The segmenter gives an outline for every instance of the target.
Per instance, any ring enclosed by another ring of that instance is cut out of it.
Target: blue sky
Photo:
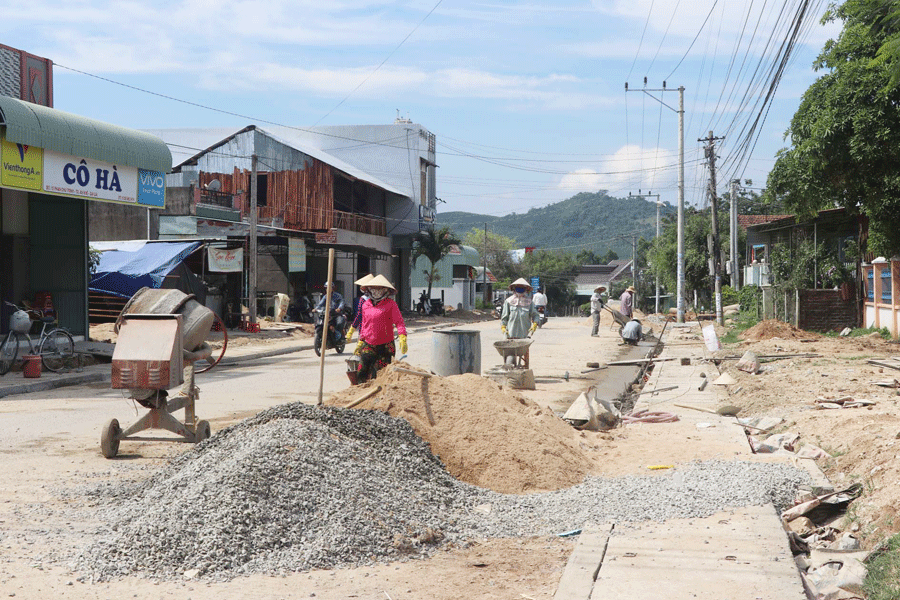
[[[430,129],[437,137],[439,212],[461,210],[496,215],[527,211],[584,191],[606,189],[616,197],[651,190],[673,205],[676,201],[677,114],[641,92],[624,92],[626,79],[635,90],[647,76],[649,88],[685,86],[686,201],[702,204],[706,173],[698,140],[711,130],[727,137],[721,144],[720,194],[731,177],[749,178],[761,188],[801,96],[815,77],[810,65],[826,40],[840,32],[837,24],[819,25],[824,0],[813,0],[803,38],[783,76],[751,156],[735,161],[744,126],[756,113],[751,104],[763,88],[750,83],[759,65],[759,82],[769,82],[770,52],[784,39],[788,21],[802,0],[613,0],[534,2],[439,0],[190,0],[178,2],[138,0],[36,0],[26,3],[4,2],[0,42],[54,60],[55,108],[140,130],[185,127],[240,127],[264,121],[293,126],[391,123],[399,114]],[[244,116],[240,117],[168,99],[162,95]],[[677,108],[678,93],[664,93],[664,103]],[[176,164],[187,155],[173,152]]]

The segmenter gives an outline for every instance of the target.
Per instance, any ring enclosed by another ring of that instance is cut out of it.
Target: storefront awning
[[[5,139],[11,142],[51,150],[63,154],[88,158],[108,163],[167,173],[172,169],[172,158],[170,150],[162,140],[148,133],[117,126],[9,97],[0,96],[0,124],[5,126]]]

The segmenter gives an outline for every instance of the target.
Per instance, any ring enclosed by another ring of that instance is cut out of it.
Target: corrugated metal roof
[[[272,127],[262,128],[253,125],[237,130],[225,130],[221,128],[196,128],[152,130],[154,134],[158,135],[168,144],[187,149],[199,150],[188,158],[181,161],[176,165],[176,169],[185,166],[196,163],[198,158],[222,145],[241,133],[254,129],[259,133],[308,156],[314,158],[339,170],[356,179],[364,181],[394,194],[408,196],[406,192],[357,167],[325,151],[308,144],[301,132],[285,127]],[[249,164],[249,157],[235,157],[233,162],[237,163],[242,158]]]
[[[145,132],[121,127],[13,98],[0,96],[0,115],[5,126],[5,136],[8,141],[51,150],[73,156],[89,158],[118,165],[124,165],[168,173],[172,167],[172,157],[168,147],[162,140]]]

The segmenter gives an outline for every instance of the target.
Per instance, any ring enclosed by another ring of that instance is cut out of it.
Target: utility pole
[[[257,223],[258,217],[257,213],[258,173],[258,156],[254,153],[251,157],[251,163],[250,218],[249,234],[250,238],[249,243],[249,280],[248,284],[249,290],[249,311],[250,323],[257,324],[257,258],[258,254],[257,249]]]
[[[731,262],[731,286],[735,291],[739,291],[740,287],[738,233],[738,216],[737,197],[739,182],[738,178],[731,181],[731,198],[730,213],[731,217],[730,224]]]
[[[676,288],[677,316],[677,323],[684,322],[684,202],[684,85],[677,88],[679,95],[679,105],[677,110],[658,99],[648,92],[661,92],[672,91],[666,88],[666,84],[664,80],[662,89],[646,89],[647,80],[645,76],[644,81],[644,88],[639,90],[630,90],[626,81],[625,86],[625,91],[642,91],[679,115],[679,159],[678,184],[677,233],[677,284]]]
[[[629,191],[629,197],[656,198],[657,213],[656,226],[656,238],[659,238],[660,234],[660,209],[661,205],[660,198],[660,194],[652,194],[652,191],[646,194],[642,194],[640,189],[638,194],[633,194]],[[659,314],[659,298],[660,294],[659,277],[659,266],[655,265],[654,271],[656,271],[655,284],[655,313]]]
[[[488,283],[486,262],[487,252],[487,224],[485,221],[484,226],[484,241],[483,264],[483,301],[486,309],[491,303],[488,292]]]
[[[724,138],[716,138],[710,130],[708,138],[697,139],[707,143],[705,154],[709,162],[710,176],[709,190],[711,208],[712,230],[711,268],[714,279],[714,292],[716,320],[720,325],[724,325],[721,290],[720,246],[719,239],[717,207],[716,177],[715,164],[716,157],[715,148],[715,142]]]

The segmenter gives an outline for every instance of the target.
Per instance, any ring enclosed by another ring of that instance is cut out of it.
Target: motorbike
[[[292,322],[303,323],[315,323],[315,311],[312,307],[310,302],[305,298],[301,297],[298,301],[289,303],[287,314],[288,319]]]
[[[539,314],[537,322],[540,329],[547,320],[546,307],[542,305],[540,306],[536,306],[536,309]]]
[[[427,316],[432,315],[440,316],[444,314],[444,309],[443,302],[439,299],[430,299],[424,291],[420,297],[416,306],[416,310],[418,314]]]
[[[346,340],[347,321],[340,310],[336,310],[331,312],[327,329],[327,333],[326,348],[335,350],[337,354],[342,354],[345,348]],[[315,341],[314,350],[317,356],[321,355],[322,339],[324,326],[324,308],[316,309],[315,324]]]

